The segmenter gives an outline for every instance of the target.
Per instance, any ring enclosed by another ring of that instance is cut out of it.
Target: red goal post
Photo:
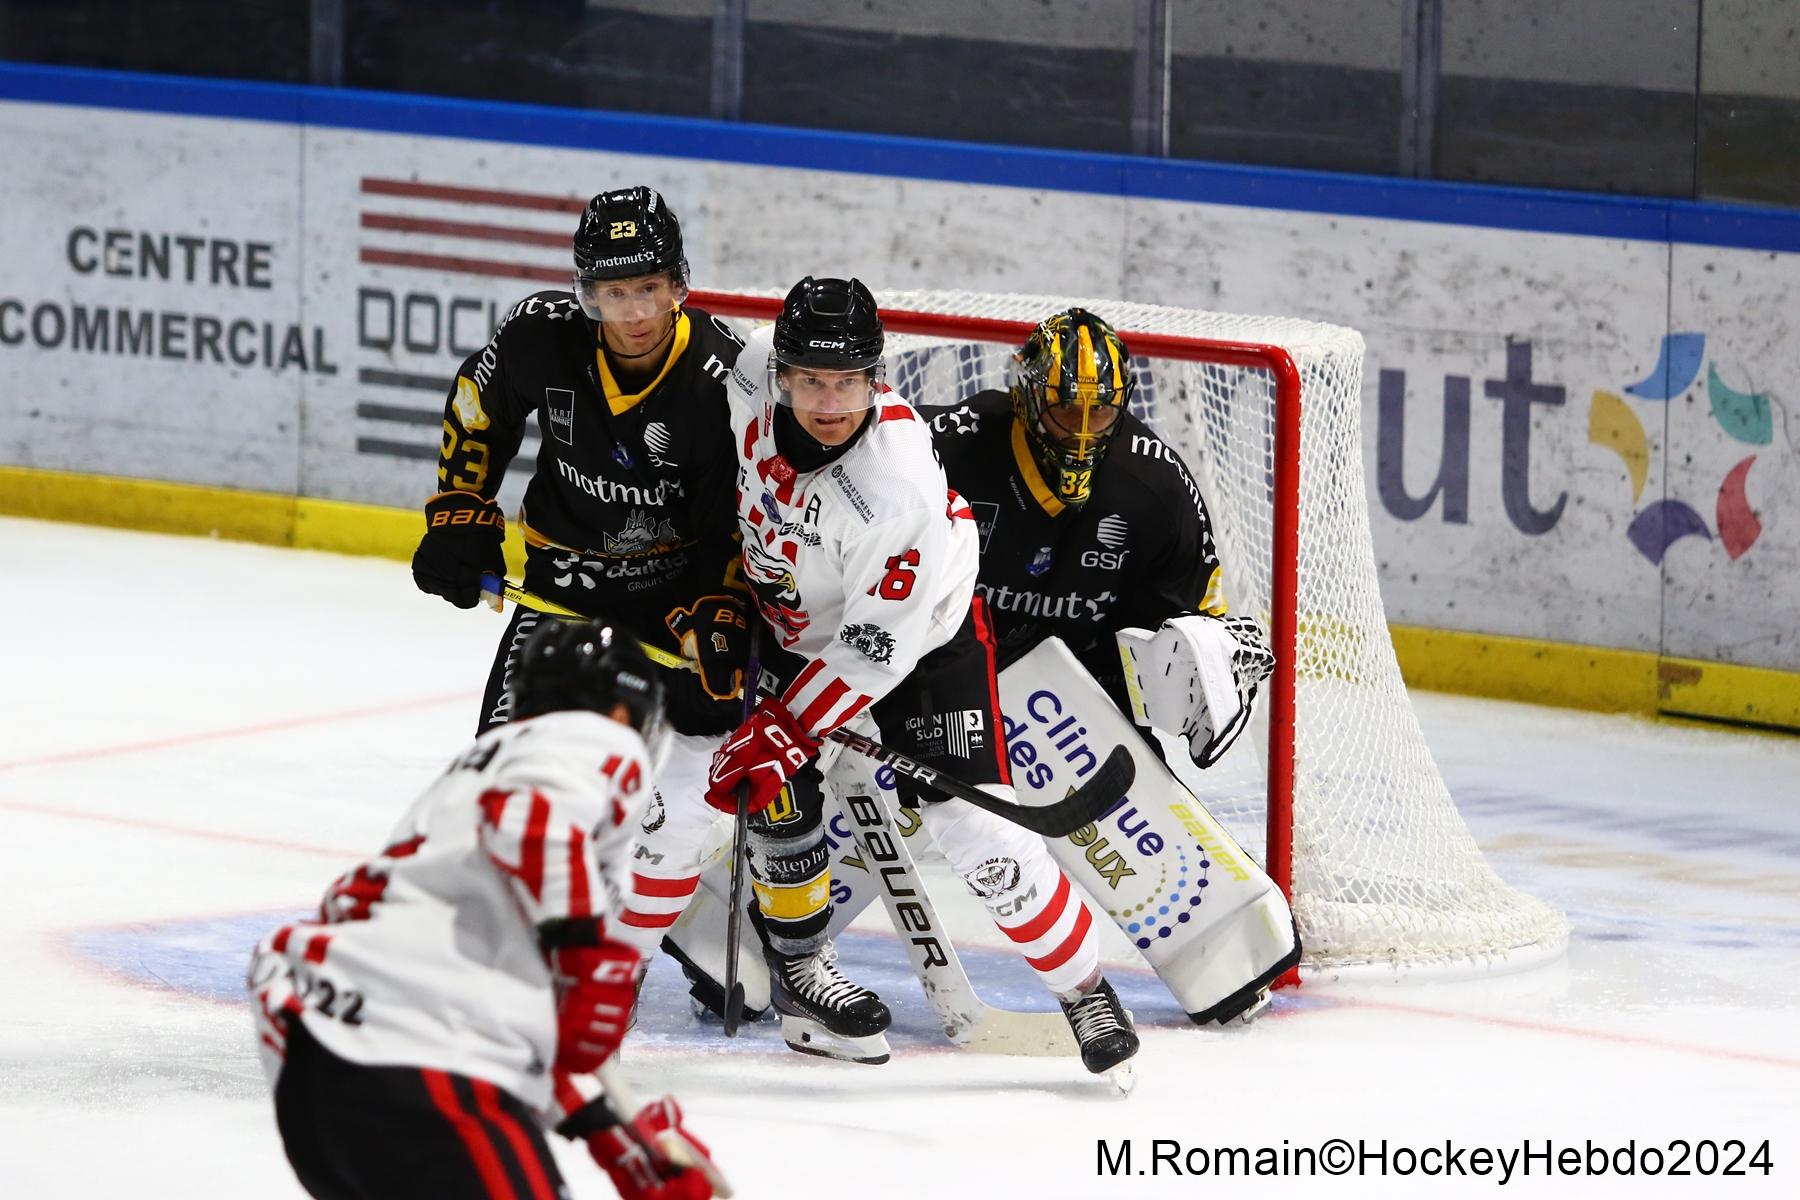
[[[1268,750],[1260,762],[1240,744],[1216,767],[1201,774],[1172,754],[1178,773],[1289,895],[1300,925],[1308,972],[1452,973],[1525,967],[1561,954],[1568,925],[1559,913],[1499,881],[1476,847],[1426,749],[1398,671],[1380,602],[1362,480],[1360,437],[1362,338],[1351,329],[1292,319],[1245,317],[1124,302],[961,292],[878,292],[888,340],[889,382],[914,404],[949,404],[985,387],[1004,387],[1004,363],[1043,317],[1079,303],[1112,322],[1132,354],[1146,421],[1194,471],[1214,524],[1232,608],[1265,620],[1277,662],[1257,724]],[[778,294],[693,292],[690,304],[719,316],[772,321],[781,310]],[[1370,737],[1353,729],[1372,713]]]

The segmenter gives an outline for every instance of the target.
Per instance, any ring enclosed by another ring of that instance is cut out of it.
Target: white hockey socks
[[[958,799],[922,805],[921,818],[939,849],[1050,990],[1060,998],[1075,996],[1099,974],[1098,942],[1090,909],[1037,835]],[[1015,798],[1011,786],[981,785],[983,790],[1010,801]]]

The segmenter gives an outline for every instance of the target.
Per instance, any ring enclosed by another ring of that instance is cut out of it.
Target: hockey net
[[[1206,772],[1189,769],[1183,745],[1167,755],[1182,779],[1290,895],[1310,973],[1511,970],[1556,957],[1566,945],[1568,925],[1561,913],[1504,883],[1489,866],[1457,810],[1427,747],[1401,677],[1379,592],[1364,484],[1361,426],[1362,337],[1355,330],[1296,319],[1239,316],[1104,300],[956,292],[879,292],[888,333],[888,384],[917,405],[950,404],[987,388],[1005,389],[1008,360],[1038,320],[1074,304],[1089,308],[1118,328],[1135,360],[1134,410],[1194,471],[1211,518],[1232,612],[1257,616],[1270,631],[1279,661],[1253,731]],[[726,316],[772,319],[780,304],[770,296],[695,294],[695,304]]]

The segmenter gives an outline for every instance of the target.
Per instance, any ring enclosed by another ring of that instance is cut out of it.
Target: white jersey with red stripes
[[[950,640],[968,615],[978,564],[978,535],[970,508],[949,490],[927,426],[902,397],[885,389],[867,419],[873,423],[840,458],[816,471],[797,472],[776,447],[773,424],[776,405],[766,377],[774,330],[768,326],[751,336],[729,378],[732,426],[740,456],[738,504],[746,576],[766,620],[786,649],[809,660],[781,699],[807,730],[819,737],[850,721],[907,677],[921,656]]]
[[[408,808],[381,854],[342,875],[325,895],[318,919],[285,926],[258,945],[248,978],[265,1054],[284,1054],[282,1020],[298,1019],[329,1052],[356,1064],[431,1067],[491,1082],[553,1118],[581,1098],[560,1086],[560,1104],[552,1096],[558,1020],[551,976],[539,946],[538,925],[551,919],[611,919],[629,872],[634,837],[651,791],[647,747],[634,729],[592,712],[564,710],[498,726],[478,739]]]

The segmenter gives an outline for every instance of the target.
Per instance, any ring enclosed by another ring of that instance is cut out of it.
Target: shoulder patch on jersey
[[[840,632],[840,640],[856,649],[872,662],[885,664],[890,663],[896,640],[889,632],[877,625],[868,623],[846,624]]]
[[[874,523],[874,512],[850,478],[848,473],[840,463],[832,466],[828,475],[865,524]]]
[[[466,375],[458,375],[456,382],[456,392],[453,405],[458,420],[466,431],[473,432],[489,427],[489,418],[482,406],[480,390],[477,384]]]

